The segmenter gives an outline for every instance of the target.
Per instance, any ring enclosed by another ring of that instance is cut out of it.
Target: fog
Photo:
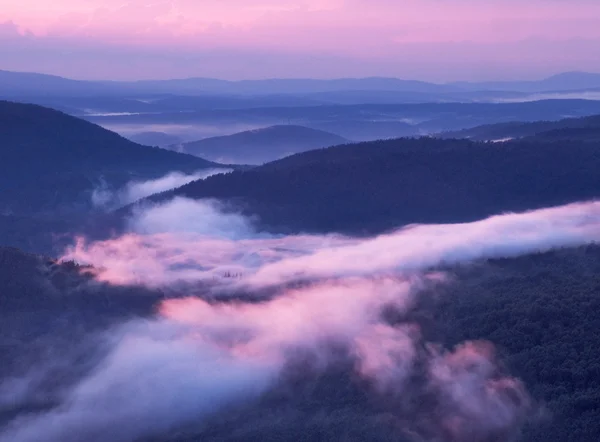
[[[101,333],[109,350],[106,357],[58,398],[56,407],[14,419],[0,434],[1,442],[57,441],[103,441],[166,440],[166,435],[185,427],[201,435],[207,426],[267,406],[266,397],[292,388],[286,379],[298,369],[309,393],[322,374],[342,369],[338,382],[380,399],[393,424],[393,431],[409,440],[452,441],[510,441],[537,408],[520,380],[509,375],[499,364],[492,343],[468,341],[453,349],[445,349],[425,339],[419,323],[408,315],[422,295],[452,282],[438,268],[489,258],[506,257],[592,243],[600,240],[600,203],[588,202],[516,214],[503,214],[472,223],[445,225],[414,225],[374,238],[354,238],[337,235],[274,235],[256,230],[252,221],[216,202],[178,199],[139,209],[129,221],[129,232],[120,238],[90,243],[82,239],[63,258],[95,265],[95,279],[116,285],[133,284],[168,290],[181,287],[179,294],[161,301],[154,316],[128,320]],[[25,386],[35,378],[26,376],[11,381],[13,385]],[[264,431],[280,422],[266,418]],[[366,415],[355,424],[366,425]]]
[[[192,174],[186,174],[179,172],[172,172],[160,178],[154,180],[140,181],[131,181],[121,189],[115,191],[108,188],[106,184],[101,185],[94,190],[91,197],[92,203],[95,207],[110,210],[130,204],[146,197],[179,187],[194,181],[204,179],[217,174],[230,172],[232,169],[205,169]]]
[[[307,235],[273,236],[253,229],[251,220],[235,213],[223,213],[218,203],[211,201],[197,201],[177,198],[168,202],[141,209],[129,220],[129,233],[121,237],[101,242],[87,243],[83,238],[65,254],[65,258],[95,265],[102,269],[97,276],[101,279],[120,284],[141,283],[157,286],[178,282],[196,282],[210,280],[220,274],[233,272],[245,276],[234,283],[245,288],[260,288],[282,284],[296,280],[371,276],[396,272],[420,272],[436,266],[454,264],[486,258],[509,257],[561,247],[577,246],[600,239],[600,202],[580,203],[522,213],[509,213],[470,223],[442,225],[415,225],[402,228],[392,233],[364,239],[330,235]]]

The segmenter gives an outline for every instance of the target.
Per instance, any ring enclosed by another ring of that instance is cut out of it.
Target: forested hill
[[[120,185],[134,178],[145,179],[157,177],[174,170],[189,172],[214,166],[214,164],[200,158],[136,144],[114,133],[91,123],[48,108],[28,104],[0,101],[0,200],[0,210],[4,213],[28,213],[43,210],[52,210],[59,206],[78,202],[84,193],[98,185],[98,180],[102,179],[113,185]]]
[[[234,202],[247,213],[257,215],[264,226],[268,228],[313,231],[374,232],[412,223],[458,222],[478,219],[496,213],[525,210],[600,197],[600,147],[595,144],[572,141],[550,142],[525,141],[502,143],[478,143],[466,140],[421,139],[399,139],[333,147],[294,155],[251,170],[239,171],[191,183],[159,198],[177,195],[193,198],[214,197]]]
[[[214,137],[187,143],[181,145],[181,151],[223,163],[254,164],[260,164],[281,158],[285,156],[313,149],[346,143],[346,139],[332,133],[306,127],[294,125],[278,125],[265,128],[242,132],[227,136]]]
[[[520,138],[534,136],[538,136],[542,139],[550,140],[553,139],[563,139],[598,140],[600,137],[600,114],[586,117],[563,119],[558,121],[512,122],[484,125],[468,129],[451,132],[447,132],[437,135],[441,138],[467,138],[473,140],[483,141],[502,140],[510,138]]]

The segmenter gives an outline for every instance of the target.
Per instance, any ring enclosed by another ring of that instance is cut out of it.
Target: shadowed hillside
[[[263,225],[272,229],[318,231],[377,232],[407,224],[469,221],[505,211],[519,211],[600,197],[600,150],[595,144],[569,141],[553,143],[530,141],[502,143],[477,143],[466,140],[421,139],[400,139],[333,147],[299,154],[250,170],[235,172],[192,183],[156,198],[167,198],[176,195],[192,198],[219,198],[233,203],[249,214],[257,215]]]
[[[89,193],[103,181],[116,188],[132,179],[145,179],[156,178],[174,170],[189,172],[214,166],[214,164],[198,158],[156,148],[141,146],[89,122],[72,117],[60,112],[40,106],[0,101],[0,187],[3,191],[0,197],[0,212],[7,214],[33,213],[81,204],[89,204]]]

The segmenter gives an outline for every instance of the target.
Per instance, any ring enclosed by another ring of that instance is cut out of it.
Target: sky
[[[597,49],[600,45],[600,1],[596,0],[17,0],[0,0],[0,69],[43,72],[83,79],[152,79],[202,76],[229,79],[388,76],[441,82],[460,80],[534,79],[565,71],[600,71]]]

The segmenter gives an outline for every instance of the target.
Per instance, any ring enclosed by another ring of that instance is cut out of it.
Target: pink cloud
[[[97,265],[99,279],[116,284],[142,284],[154,287],[171,286],[180,282],[206,285],[217,290],[260,290],[292,282],[383,275],[396,272],[407,274],[423,271],[442,264],[456,264],[484,258],[508,257],[563,247],[577,246],[600,241],[599,221],[600,203],[596,202],[569,205],[517,214],[506,214],[467,224],[431,225],[412,226],[393,233],[365,239],[336,236],[303,235],[278,237],[255,233],[243,217],[233,214],[221,214],[216,206],[200,201],[177,199],[146,210],[136,216],[130,225],[135,232],[113,240],[88,244],[81,242],[67,252],[64,258]]]
[[[124,2],[115,0],[80,2],[62,0],[40,8],[36,0],[26,0],[4,7],[4,15],[39,35],[67,35],[78,33],[102,40],[115,40],[140,44],[180,44],[201,46],[219,44],[227,46],[268,46],[275,43],[297,49],[314,49],[315,44],[344,50],[349,47],[360,50],[377,41],[382,45],[392,45],[398,42],[443,42],[467,40],[482,41],[512,41],[530,37],[569,38],[600,37],[600,3],[583,0],[573,2],[532,0],[524,3],[513,0],[479,2],[471,0],[458,0],[442,2],[432,0],[376,1],[356,0],[292,0],[255,2],[236,0],[206,0],[201,2],[188,0],[170,0],[151,2],[136,0]]]

